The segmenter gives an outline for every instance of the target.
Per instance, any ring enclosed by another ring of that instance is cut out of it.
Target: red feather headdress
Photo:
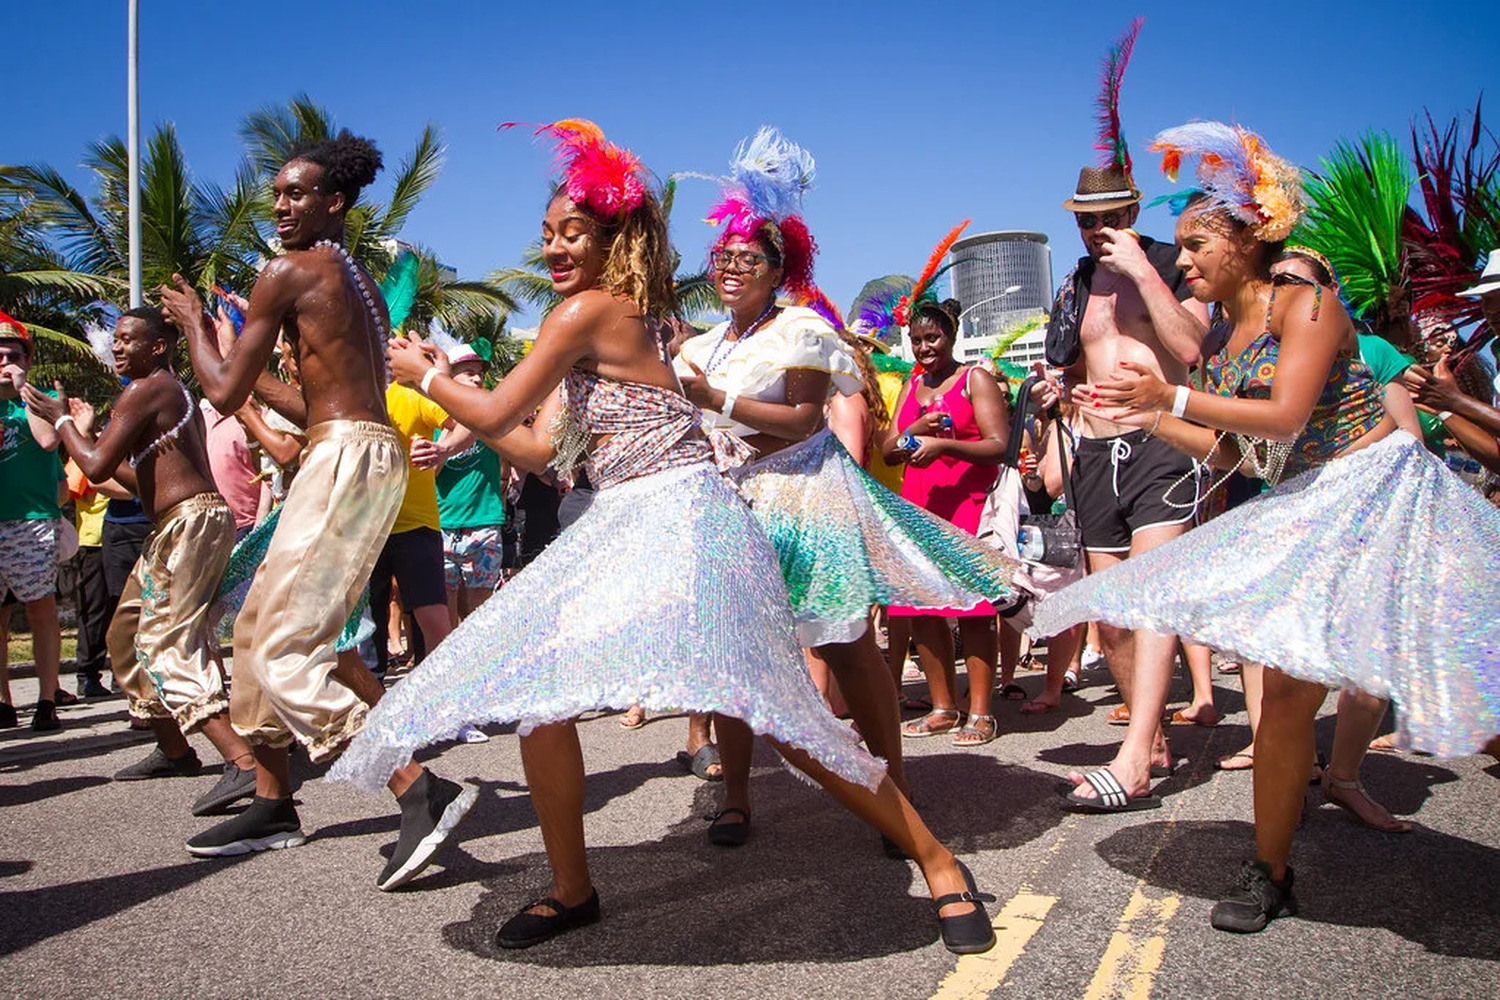
[[[637,157],[628,150],[608,142],[598,125],[584,119],[566,119],[539,126],[534,134],[548,133],[554,138],[556,163],[563,176],[564,189],[572,201],[589,209],[603,219],[616,219],[640,207],[644,202],[647,190],[645,171]],[[508,121],[498,126],[502,131],[523,124]]]
[[[966,219],[947,234],[933,250],[923,270],[917,279],[910,293],[900,298],[893,312],[893,317],[898,324],[908,327],[916,308],[923,305],[937,305],[937,299],[933,287],[935,280],[946,268],[942,266],[942,260],[972,220]]]

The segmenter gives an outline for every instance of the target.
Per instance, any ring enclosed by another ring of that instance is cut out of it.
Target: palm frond
[[[59,269],[44,269],[31,271],[0,271],[0,302],[31,293],[52,293],[83,302],[121,297],[127,290],[125,283],[109,277]]]
[[[674,281],[679,305],[679,310],[683,318],[691,320],[707,313],[722,311],[723,305],[718,295],[711,271],[706,270],[690,274],[677,276]]]
[[[423,195],[429,190],[441,172],[446,150],[436,126],[430,124],[425,127],[414,149],[402,161],[396,175],[392,194],[379,218],[378,230],[382,236],[393,237],[399,232]]]
[[[26,209],[39,227],[56,234],[60,248],[70,266],[75,270],[98,273],[126,268],[126,258],[122,256],[109,231],[94,213],[87,199],[55,169],[45,164],[0,168],[0,183],[26,201]]]
[[[555,290],[549,277],[523,267],[508,267],[489,272],[483,280],[505,290],[515,301],[522,302],[539,309],[542,315],[546,315],[561,301],[561,297]]]
[[[315,104],[306,93],[299,93],[284,105],[276,104],[268,105],[244,117],[237,131],[246,148],[249,159],[258,174],[268,179],[276,174],[299,146],[328,139],[335,133],[334,120],[327,110]]]

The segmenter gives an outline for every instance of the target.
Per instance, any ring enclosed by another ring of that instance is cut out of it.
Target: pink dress
[[[979,464],[944,454],[925,467],[906,466],[901,492],[902,498],[946,520],[972,535],[976,535],[985,498],[999,476],[999,466]],[[910,389],[896,418],[896,426],[904,428],[929,410],[949,413],[952,419],[952,438],[963,441],[976,441],[982,438],[973,408],[965,390],[973,367],[965,367],[961,375],[944,395],[925,408],[918,400],[915,388],[916,375],[908,384]],[[899,605],[891,605],[888,613],[898,616],[936,615],[958,617],[994,615],[996,611],[990,603],[982,602],[972,608],[952,608],[937,610],[921,610]]]

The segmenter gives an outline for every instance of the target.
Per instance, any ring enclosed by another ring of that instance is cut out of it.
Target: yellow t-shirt
[[[387,390],[386,403],[390,421],[409,457],[411,439],[415,437],[431,440],[435,431],[444,426],[450,418],[444,409],[416,391],[393,382]],[[440,530],[434,471],[410,468],[406,493],[392,529],[393,534],[424,527]]]
[[[109,498],[95,490],[75,461],[69,457],[64,469],[69,493],[75,503],[75,528],[78,533],[80,546],[97,548],[102,546],[102,525]]]
[[[868,468],[870,475],[898,495],[901,491],[905,468],[904,464],[893,466],[886,463],[879,447],[871,447]],[[898,372],[881,372],[878,376],[878,382],[887,412],[894,422],[896,411],[896,404],[905,385],[906,377]],[[877,431],[877,436],[882,435],[884,431]]]

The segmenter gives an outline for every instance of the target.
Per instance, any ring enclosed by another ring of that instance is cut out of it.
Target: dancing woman
[[[530,354],[491,393],[452,380],[438,351],[395,339],[388,352],[394,376],[421,389],[486,441],[501,441],[562,382],[564,405],[556,438],[558,464],[567,469],[581,455],[597,496],[578,521],[514,580],[478,609],[380,704],[332,776],[374,788],[413,748],[453,735],[465,723],[520,721],[522,761],[553,875],[549,892],[499,928],[498,945],[522,949],[598,919],[600,907],[584,851],[583,762],[574,719],[585,710],[630,706],[722,713],[771,738],[785,757],[916,858],[934,895],[946,944],[955,951],[987,950],[994,936],[961,866],[929,833],[882,769],[826,709],[804,671],[774,553],[754,517],[717,470],[696,408],[682,396],[654,329],[673,306],[672,259],[663,213],[635,156],[608,143],[593,123],[573,120],[542,127],[558,140],[565,177],[549,201],[542,229],[544,257],[563,302],[547,316]]]
[[[1171,173],[1184,155],[1200,155],[1199,190],[1188,198],[1177,227],[1180,262],[1196,299],[1222,304],[1230,327],[1226,345],[1207,362],[1208,392],[1169,385],[1129,364],[1121,377],[1073,391],[1096,412],[1151,432],[1223,469],[1248,463],[1262,479],[1295,478],[1146,555],[1089,578],[1041,605],[1037,626],[1048,632],[1094,617],[1123,626],[1181,635],[1265,665],[1262,715],[1254,746],[1254,794],[1258,860],[1243,866],[1237,890],[1214,907],[1211,923],[1220,930],[1251,933],[1296,910],[1289,856],[1313,759],[1313,721],[1330,687],[1352,687],[1399,703],[1404,734],[1412,746],[1446,757],[1477,752],[1500,728],[1500,613],[1491,574],[1500,560],[1500,515],[1384,414],[1381,390],[1360,358],[1352,329],[1338,301],[1314,285],[1273,286],[1270,268],[1302,210],[1298,173],[1252,133],[1210,121],[1167,130],[1156,139]],[[1106,807],[1133,808],[1146,794],[1144,778],[1102,770],[1076,777],[1074,797]],[[1165,701],[1165,681],[1153,693],[1158,713]]]
[[[903,790],[897,692],[868,627],[870,605],[900,603],[924,608],[967,607],[1009,595],[1013,564],[964,532],[896,497],[863,471],[825,424],[825,406],[831,393],[858,394],[864,385],[852,351],[828,319],[837,317],[813,283],[815,244],[800,214],[802,195],[813,179],[812,155],[768,127],[738,146],[720,203],[709,214],[723,229],[710,254],[717,289],[731,319],[684,345],[676,364],[687,396],[705,410],[714,428],[728,432],[756,457],[734,473],[776,548],[797,620],[798,639],[828,664],[871,752],[887,761],[891,777]],[[731,722],[719,729],[726,788],[725,806],[708,833],[710,841],[725,847],[743,844],[749,832],[749,772],[752,741],[748,730]],[[780,291],[805,305],[782,305]]]

